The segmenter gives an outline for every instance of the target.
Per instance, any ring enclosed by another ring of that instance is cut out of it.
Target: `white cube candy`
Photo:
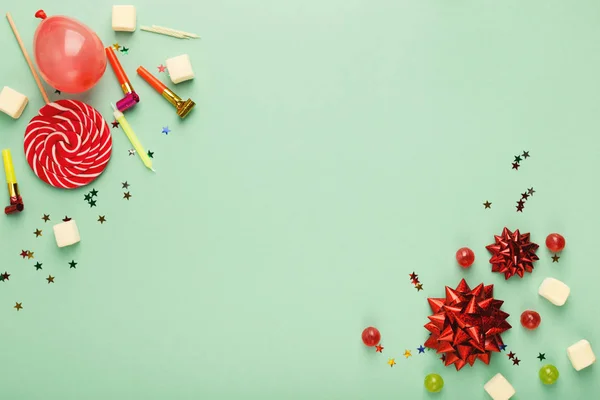
[[[498,373],[483,386],[485,390],[493,400],[509,400],[516,392],[512,385],[506,379],[502,374]]]
[[[0,111],[10,116],[15,119],[19,118],[28,103],[28,98],[24,95],[6,86],[5,86],[0,93]]]
[[[569,286],[558,280],[553,278],[546,278],[539,287],[538,294],[545,298],[553,304],[557,306],[561,306],[565,304],[570,294],[570,290]]]
[[[574,344],[567,349],[568,357],[572,364],[574,368],[578,371],[587,367],[595,363],[596,359],[590,344],[587,340],[581,340]]]
[[[57,224],[53,226],[56,242],[59,247],[64,247],[72,245],[80,241],[80,235],[74,219],[69,221]]]
[[[194,74],[190,60],[189,56],[186,54],[184,54],[179,56],[167,59],[166,62],[166,66],[171,79],[174,84],[193,79],[194,78]]]
[[[114,31],[132,32],[136,30],[136,8],[132,5],[114,5],[112,9],[112,27]]]

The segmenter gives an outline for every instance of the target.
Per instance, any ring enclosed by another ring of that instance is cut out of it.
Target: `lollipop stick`
[[[17,41],[20,47],[24,57],[30,69],[38,87],[43,98],[46,104],[50,103],[49,99],[45,91],[38,75],[29,56],[20,36],[10,13],[6,12],[6,17],[9,23]]]

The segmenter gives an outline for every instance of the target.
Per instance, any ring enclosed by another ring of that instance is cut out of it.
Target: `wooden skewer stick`
[[[176,33],[171,32],[167,32],[150,27],[145,26],[141,26],[140,29],[144,31],[165,35],[182,39],[188,39],[184,36]]]
[[[183,31],[173,29],[160,26],[156,25],[152,25],[153,28],[163,29],[164,30],[174,32],[185,36],[191,38],[200,38],[200,36],[196,34],[190,33]]]
[[[46,104],[51,103],[42,84],[40,79],[30,58],[19,34],[15,24],[10,13],[6,12],[6,17],[9,23],[17,41],[20,47],[24,57],[28,65],[35,80],[39,90]]]

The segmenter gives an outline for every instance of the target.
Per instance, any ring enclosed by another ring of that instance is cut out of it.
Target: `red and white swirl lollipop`
[[[110,158],[112,146],[112,140],[110,130],[107,123],[97,110],[86,104],[75,100],[60,100],[46,105],[39,110],[39,115],[33,118],[27,126],[24,142],[24,149],[27,160],[34,173],[41,179],[54,187],[70,189],[86,185],[93,181],[104,171]]]
[[[39,114],[32,119],[27,127],[24,142],[25,155],[30,166],[36,175],[45,182],[55,187],[71,189],[89,184],[103,172],[110,158],[112,147],[112,137],[107,123],[97,110],[82,102],[74,100],[61,100],[50,103],[37,73],[25,48],[11,16],[7,12],[7,18],[44,100],[47,104],[39,110]]]

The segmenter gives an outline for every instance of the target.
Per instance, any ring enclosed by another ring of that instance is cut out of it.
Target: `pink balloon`
[[[90,28],[74,19],[63,16],[56,16],[45,18],[44,12],[37,12],[44,18],[35,32],[34,41],[34,55],[40,74],[47,83],[54,88],[69,93],[79,93],[90,89],[99,81],[105,71],[107,62],[103,44],[97,35]]]

